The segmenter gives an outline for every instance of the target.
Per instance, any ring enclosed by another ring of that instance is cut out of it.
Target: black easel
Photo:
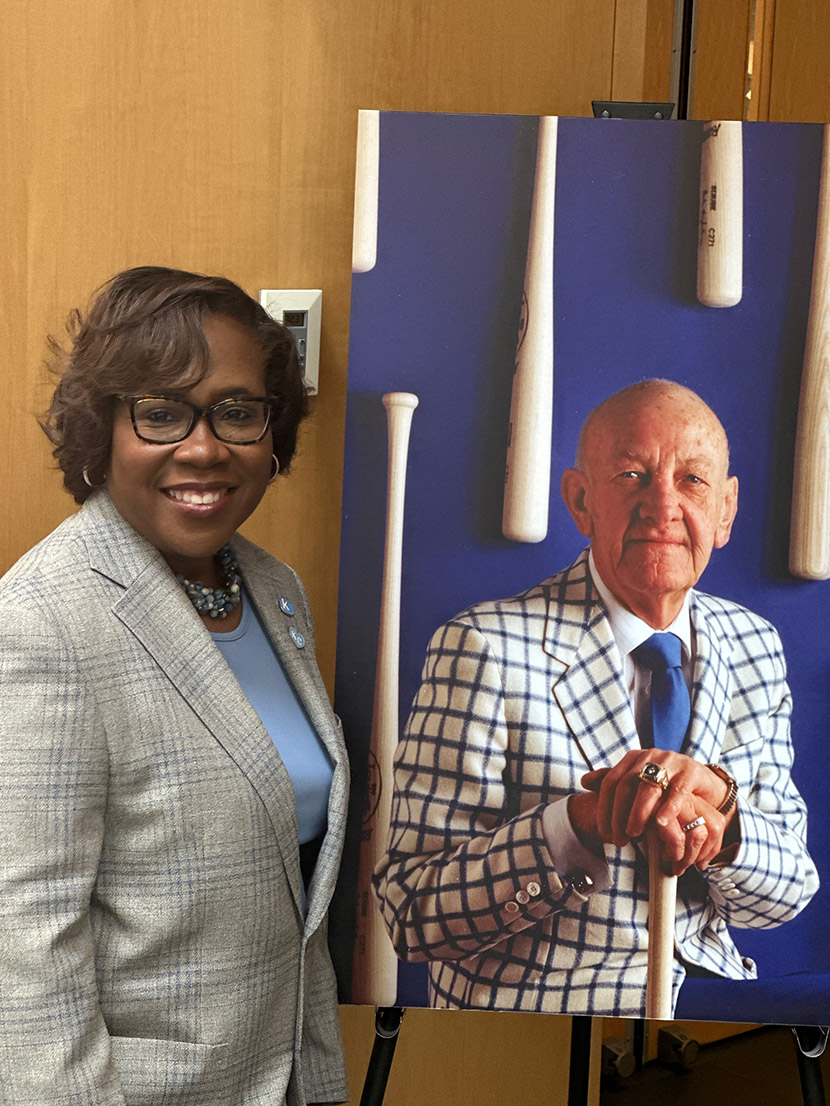
[[[368,1067],[359,1106],[381,1106],[390,1072],[402,1019],[406,1010],[401,1007],[378,1007],[375,1013],[375,1040]]]
[[[590,1058],[593,1017],[580,1015],[571,1017],[571,1039],[569,1075],[568,1106],[588,1106],[590,1075]]]
[[[828,1041],[828,1027],[799,1026],[792,1028],[797,1048],[797,1059],[804,1106],[826,1106],[826,1102],[820,1060]]]

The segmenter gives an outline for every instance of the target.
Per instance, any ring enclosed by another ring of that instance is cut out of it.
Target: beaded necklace
[[[181,574],[177,574],[176,578],[183,587],[186,594],[199,614],[208,614],[212,618],[225,618],[239,606],[242,597],[241,590],[242,579],[238,563],[230,547],[225,545],[216,553],[214,558],[220,578],[224,582],[217,588],[206,587],[201,581],[191,582]]]

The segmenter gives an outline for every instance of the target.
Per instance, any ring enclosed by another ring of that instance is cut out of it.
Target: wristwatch
[[[728,789],[726,797],[718,808],[718,812],[724,815],[728,814],[736,804],[738,796],[738,786],[736,780],[720,766],[716,764],[708,763],[707,767],[726,783]]]

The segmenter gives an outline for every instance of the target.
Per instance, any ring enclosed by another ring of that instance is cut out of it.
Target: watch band
[[[719,813],[726,815],[730,812],[737,802],[738,794],[738,786],[736,781],[728,772],[719,765],[710,763],[706,766],[727,784],[728,789],[726,797],[718,808]]]

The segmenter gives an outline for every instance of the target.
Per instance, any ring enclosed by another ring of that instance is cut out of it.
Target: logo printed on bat
[[[516,367],[518,367],[518,359],[525,337],[527,333],[529,316],[529,307],[527,295],[525,289],[523,288],[516,353]]]
[[[366,803],[362,820],[363,828],[361,839],[365,841],[371,838],[374,828],[373,822],[377,813],[382,791],[382,776],[379,760],[371,748],[368,755],[367,772]]]

